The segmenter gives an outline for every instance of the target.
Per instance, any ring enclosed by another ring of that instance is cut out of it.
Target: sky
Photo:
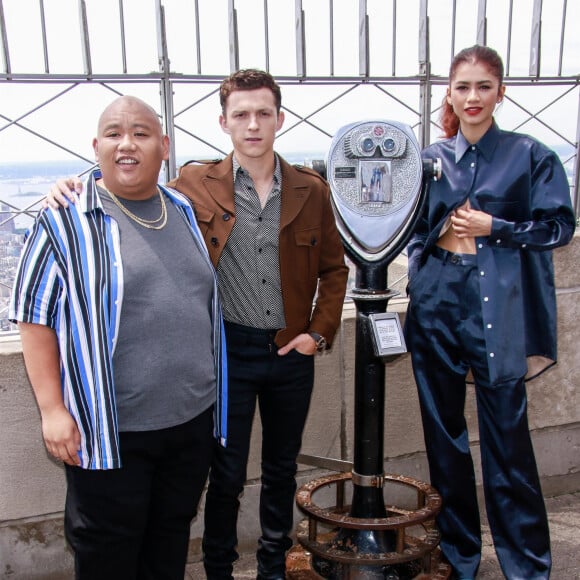
[[[199,0],[199,56],[196,49],[197,32],[194,0],[164,0],[168,48],[172,71],[188,75],[201,74],[223,76],[229,73],[228,4],[232,1],[237,11],[241,67],[268,68],[277,78],[296,76],[295,0]],[[0,165],[25,160],[71,159],[72,155],[15,126],[8,126],[10,120],[21,118],[24,126],[63,144],[86,160],[93,160],[91,144],[99,112],[116,96],[115,91],[141,96],[159,110],[158,86],[154,83],[81,84],[0,82]],[[417,121],[418,93],[416,86],[384,87],[395,95],[394,99],[372,86],[361,86],[328,107],[323,106],[349,89],[347,85],[319,86],[283,85],[283,104],[290,109],[276,148],[284,152],[307,148],[324,151],[331,135],[348,122],[371,118],[395,119],[413,126]],[[306,71],[312,76],[357,76],[359,0],[301,0],[305,17]],[[398,76],[415,75],[418,69],[418,29],[420,0],[367,0],[370,43],[370,75],[385,76],[393,75],[393,43],[396,47],[395,71]],[[174,90],[175,109],[178,114],[175,142],[179,157],[210,156],[229,151],[229,140],[218,127],[219,107],[214,85],[175,83]],[[432,73],[445,77],[453,52],[475,43],[479,0],[456,0],[455,45],[451,45],[453,0],[428,0]],[[41,74],[45,70],[38,0],[3,0],[12,73]],[[78,0],[44,0],[49,70],[56,75],[83,73]],[[487,0],[487,43],[507,56],[508,8],[513,1],[513,19],[509,71],[511,77],[528,75],[533,0]],[[123,66],[118,0],[85,0],[88,16],[92,71],[96,74],[122,74]],[[158,70],[155,0],[123,0],[127,72],[138,75]],[[565,0],[545,0],[542,16],[542,75],[558,75],[561,25]],[[577,87],[541,114],[543,121],[574,142],[579,97]],[[568,0],[562,75],[580,74],[580,36],[572,23],[580,22],[580,0]],[[522,87],[508,87],[508,96],[524,100],[532,112],[542,109],[563,92],[561,87],[535,87],[532,103]],[[509,100],[498,114],[498,120],[513,129],[528,116]],[[543,124],[534,122],[522,128],[549,142],[558,140]],[[331,4],[334,12],[334,58],[331,64],[329,15]],[[321,131],[300,122],[295,130],[287,131],[303,117],[321,109],[312,118]],[[264,5],[268,8],[269,61],[265,56]],[[432,101],[439,102],[445,87],[435,87]],[[217,150],[203,145],[203,141],[215,143]],[[396,27],[392,22],[396,7]]]

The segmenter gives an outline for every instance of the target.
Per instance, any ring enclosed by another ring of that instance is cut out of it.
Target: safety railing
[[[580,71],[580,40],[572,25],[580,20],[580,0],[507,0],[503,3],[477,0],[235,0],[0,0],[0,330],[9,330],[6,310],[23,232],[39,208],[39,201],[57,176],[86,171],[94,162],[91,141],[100,111],[118,94],[137,94],[157,109],[173,146],[160,179],[169,179],[186,159],[222,157],[231,145],[219,126],[218,86],[222,78],[237,68],[257,67],[270,71],[281,84],[286,121],[277,138],[276,149],[292,162],[301,163],[324,157],[338,128],[358,119],[393,119],[413,127],[421,146],[438,138],[437,111],[446,91],[448,62],[459,49],[476,43],[492,45],[504,58],[508,90],[497,116],[501,127],[532,134],[556,149],[567,171],[577,215],[579,211]]]

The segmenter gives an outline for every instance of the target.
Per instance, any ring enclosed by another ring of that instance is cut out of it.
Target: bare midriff
[[[444,249],[453,253],[464,254],[475,254],[476,252],[474,238],[458,238],[455,234],[451,225],[451,216],[449,216],[446,223],[442,229],[442,233],[439,238],[436,245],[443,249]],[[462,207],[461,209],[468,209],[470,205],[468,200]]]

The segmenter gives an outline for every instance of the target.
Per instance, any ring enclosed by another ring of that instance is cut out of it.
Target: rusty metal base
[[[298,525],[297,537],[300,547],[294,550],[288,560],[292,570],[302,575],[289,576],[297,580],[320,578],[345,579],[343,580],[370,578],[413,580],[418,579],[447,579],[451,573],[451,567],[441,560],[438,546],[440,535],[435,526],[435,517],[441,508],[441,498],[433,487],[416,479],[399,475],[383,475],[383,483],[401,485],[415,491],[417,495],[416,509],[404,509],[391,505],[385,506],[387,517],[360,518],[349,515],[350,506],[345,505],[345,483],[353,478],[351,472],[327,476],[310,482],[299,488],[296,498],[298,508],[309,517]],[[379,538],[383,533],[396,538],[394,551],[380,551],[380,544],[374,543],[371,550],[366,549],[363,539],[373,537]],[[318,506],[312,498],[317,491],[334,486],[336,503],[329,507]],[[327,529],[321,531],[319,524]]]
[[[326,580],[312,568],[312,555],[299,545],[295,545],[289,552],[286,561],[286,580]],[[448,580],[451,574],[451,567],[441,559],[441,551],[437,548],[431,553],[431,573],[422,572],[416,576],[414,580]]]

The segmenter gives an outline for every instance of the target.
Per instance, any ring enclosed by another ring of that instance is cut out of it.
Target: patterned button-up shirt
[[[233,165],[233,175],[235,195],[236,221],[220,259],[217,270],[225,320],[254,328],[267,329],[279,329],[285,327],[284,309],[281,290],[279,255],[278,249],[279,239],[282,178],[279,160],[276,155],[276,164],[273,176],[272,187],[263,209],[253,182],[248,172],[240,166],[234,156]]]

